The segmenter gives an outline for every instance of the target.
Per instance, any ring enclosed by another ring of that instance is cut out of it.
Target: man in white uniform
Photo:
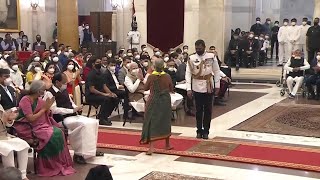
[[[8,15],[8,7],[10,4],[10,0],[0,0],[0,27],[4,27],[6,24],[5,25]]]
[[[190,59],[187,64],[185,78],[186,76],[187,94],[191,100],[193,94],[195,99],[196,109],[197,133],[197,138],[209,139],[208,138],[211,121],[213,97],[214,93],[216,98],[219,92],[220,86],[220,70],[216,56],[212,53],[205,52],[205,42],[202,40],[195,41],[196,53],[190,56]]]
[[[307,24],[308,20],[308,18],[303,18],[302,25],[299,27],[301,28],[300,33],[300,37],[299,42],[300,48],[298,48],[302,50],[304,54],[304,58],[308,60],[308,54],[306,44],[306,35],[308,30],[311,26]]]
[[[59,73],[60,74],[55,74],[52,80],[53,85],[45,94],[44,99],[55,97],[55,101],[50,109],[54,115],[53,116],[56,121],[63,121],[63,124],[68,128],[69,132],[69,138],[72,149],[75,151],[74,160],[76,163],[83,164],[87,162],[84,160],[95,156],[101,156],[104,154],[96,152],[96,148],[98,132],[98,120],[89,118],[76,114],[82,110],[82,106],[78,107],[76,106],[69,96],[68,92],[66,90],[66,84],[67,78],[65,74]]]
[[[296,50],[300,48],[299,45],[301,43],[299,43],[301,32],[301,27],[296,25],[297,23],[297,19],[295,18],[294,17],[291,21],[291,25],[288,29],[288,36],[289,40],[288,53],[290,53],[290,55]],[[285,60],[288,61],[288,59]]]
[[[129,44],[129,48],[127,49],[131,49],[136,48],[139,52],[140,44],[140,33],[141,32],[137,31],[138,26],[137,28],[137,23],[135,19],[135,17],[133,17],[133,21],[131,25],[132,29],[132,30],[128,32],[127,37],[128,42]]]
[[[283,21],[283,25],[284,26],[280,27],[278,34],[279,50],[279,61],[278,66],[282,66],[283,64],[283,60],[288,61],[289,57],[290,57],[290,53],[288,53],[289,35],[288,36],[289,30],[288,24],[289,20],[288,19],[284,19]]]

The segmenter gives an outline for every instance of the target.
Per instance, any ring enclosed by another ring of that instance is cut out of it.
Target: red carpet
[[[269,144],[260,144],[247,142],[218,140],[205,141],[192,138],[177,136],[171,136],[170,142],[174,149],[172,150],[164,150],[165,141],[160,141],[155,143],[155,152],[157,153],[181,156],[189,157],[210,159],[232,161],[265,165],[313,171],[320,172],[320,149],[303,148],[288,146]],[[139,145],[140,133],[136,132],[121,131],[115,130],[100,130],[98,140],[98,147],[103,148],[117,149],[144,152],[148,150],[147,145]],[[236,147],[229,152],[227,155],[223,154],[215,154],[218,152],[213,152],[210,147],[210,143],[218,143],[231,144]],[[208,145],[195,151],[190,149],[194,147],[200,147],[204,142]],[[210,148],[210,152],[209,150],[205,148]]]

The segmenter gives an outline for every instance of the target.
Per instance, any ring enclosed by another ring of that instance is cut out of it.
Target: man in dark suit
[[[10,86],[12,79],[11,81],[10,74],[10,70],[8,69],[4,69],[0,68],[0,103],[3,107],[5,111],[6,110],[17,106],[16,97],[14,88]]]
[[[120,85],[124,85],[125,78],[127,74],[128,71],[127,64],[131,63],[131,60],[129,56],[125,56],[123,59],[123,63],[122,67],[119,71],[118,76],[118,78]]]
[[[124,119],[128,119],[128,113],[130,108],[129,103],[129,101],[128,92],[126,91],[124,86],[119,84],[119,82],[115,74],[116,64],[117,63],[115,59],[113,58],[109,58],[107,62],[107,67],[105,71],[105,78],[107,87],[115,94],[116,94],[119,99],[123,99],[124,101],[123,105],[124,113],[123,117]]]
[[[243,53],[242,52],[243,58],[243,65],[248,68],[249,67],[256,67],[256,65],[257,51],[259,47],[259,43],[258,40],[254,39],[254,34],[255,33],[251,32],[250,33],[247,39],[246,39],[241,42],[241,46]]]
[[[42,41],[41,42],[41,37],[42,36],[38,35],[36,37],[36,42],[34,42],[32,48],[33,46],[32,50],[34,51],[38,50],[36,51],[41,51],[43,52],[46,48],[46,43]]]

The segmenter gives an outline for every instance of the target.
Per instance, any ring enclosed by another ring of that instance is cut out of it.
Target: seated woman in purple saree
[[[45,89],[45,83],[40,80],[38,81],[33,81],[30,86],[29,94],[23,97],[19,103],[19,115],[16,121],[21,121],[30,122],[33,127],[34,134],[39,140],[39,144],[37,148],[38,153],[37,164],[38,176],[45,176],[68,175],[75,173],[75,171],[72,166],[73,165],[72,161],[66,141],[64,135],[59,126],[53,119],[49,110],[55,99],[47,99],[47,101],[42,100],[41,97],[44,93]],[[31,132],[29,128],[24,125],[18,123],[15,126],[19,137],[26,140],[32,138]]]

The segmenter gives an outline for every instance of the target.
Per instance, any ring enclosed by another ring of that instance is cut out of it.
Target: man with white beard
[[[279,50],[279,61],[278,66],[283,66],[283,60],[284,58],[286,62],[289,59],[290,55],[289,51],[288,53],[289,36],[288,38],[289,29],[288,24],[289,20],[288,19],[284,19],[283,21],[283,25],[284,26],[280,27],[278,34]]]
[[[296,25],[297,24],[297,20],[298,19],[294,18],[292,19],[291,20],[291,26],[287,29],[289,30],[288,35],[289,40],[288,53],[290,53],[290,55],[296,50],[300,48],[299,45],[300,44],[299,42],[301,30],[301,27]],[[288,59],[285,60],[288,61]]]
[[[10,6],[10,0],[0,0],[0,27],[2,27],[6,28],[7,24],[6,26],[6,22],[8,15],[8,6]]]
[[[304,54],[304,58],[308,60],[308,54],[306,44],[306,35],[308,30],[311,26],[307,24],[308,20],[308,18],[303,18],[302,25],[299,27],[301,28],[300,33],[300,37],[299,42],[300,48],[298,48],[302,50]]]

